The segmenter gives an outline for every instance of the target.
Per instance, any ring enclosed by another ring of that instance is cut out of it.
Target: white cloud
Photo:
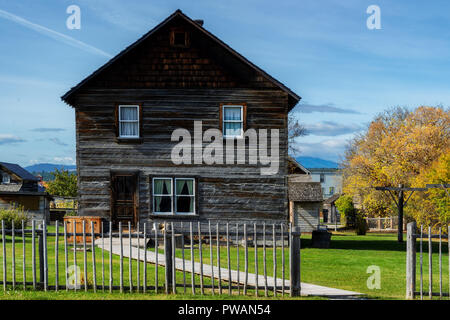
[[[0,145],[10,144],[21,143],[19,142],[24,142],[27,141],[17,136],[10,134],[0,134]]]
[[[60,164],[67,164],[74,165],[76,163],[74,159],[71,157],[55,157],[51,160],[55,163]]]
[[[339,123],[332,121],[323,121],[323,122],[308,124],[305,125],[308,134],[320,136],[335,136],[354,133],[360,131],[364,129],[361,125],[353,123],[349,124],[343,123]]]

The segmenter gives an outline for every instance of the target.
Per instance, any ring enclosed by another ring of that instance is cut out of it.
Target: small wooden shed
[[[301,232],[311,232],[318,229],[320,222],[320,212],[322,208],[323,198],[321,186],[319,182],[312,182],[310,175],[300,174],[293,174],[288,176],[289,200],[289,205],[290,221],[295,226],[300,226]]]

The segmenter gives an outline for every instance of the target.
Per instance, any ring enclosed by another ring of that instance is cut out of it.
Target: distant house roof
[[[319,202],[323,201],[323,197],[322,193],[321,184],[318,182],[303,182],[295,181],[290,177],[288,177],[288,189],[289,201],[313,202]]]
[[[223,50],[218,54],[231,56],[243,66],[253,70],[259,75],[266,79],[288,95],[289,111],[297,104],[301,97],[299,96],[283,84],[255,65],[222,41],[204,28],[202,25],[188,17],[181,10],[177,10],[163,21],[113,58],[62,96],[61,99],[68,104],[73,105],[72,96],[92,79],[104,71],[116,61],[122,58],[144,41],[155,35],[156,32],[176,18],[181,18],[203,34],[203,35],[211,40]]]
[[[39,181],[39,179],[26,170],[20,166],[16,164],[4,162],[0,162],[0,167],[2,167],[6,169],[6,171],[8,171],[16,175],[23,180],[30,181]]]
[[[303,166],[294,158],[290,156],[288,156],[289,173],[292,174],[305,174],[309,175],[310,173],[310,171]]]
[[[324,204],[332,204],[342,195],[338,193],[336,194],[335,194],[332,196],[328,198],[324,201]]]

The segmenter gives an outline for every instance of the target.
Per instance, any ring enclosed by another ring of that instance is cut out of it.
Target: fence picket
[[[137,241],[137,254],[138,252],[137,259],[137,271],[136,275],[137,283],[137,287],[136,289],[139,294],[140,290],[140,250],[141,252],[140,245],[140,225],[138,221],[137,223],[136,231]]]
[[[74,291],[76,291],[78,286],[78,273],[77,258],[77,254],[76,235],[76,221],[73,222],[73,251],[74,253],[73,258],[75,270],[74,274],[75,280]]]
[[[423,226],[421,226],[420,243],[420,295],[422,301],[423,299]]]
[[[257,237],[257,226],[255,222],[254,224],[254,240],[253,238],[254,246],[254,250],[255,276],[255,294],[258,298],[259,281],[258,268],[258,256]]]
[[[211,227],[211,223],[209,220],[208,222],[209,240],[210,254],[211,278],[212,295],[216,294],[215,293],[214,282],[214,272],[213,257],[212,238]]]
[[[143,273],[143,293],[146,293],[147,291],[147,224],[148,223],[144,222],[143,230],[144,236],[144,254]]]
[[[429,298],[432,299],[432,289],[433,285],[432,280],[433,282],[432,271],[432,242],[431,231],[431,227],[429,227],[428,232],[428,236],[429,254]]]
[[[22,261],[23,285],[23,290],[26,290],[26,251],[25,242],[26,244],[25,237],[25,227],[23,219],[22,221],[22,250],[23,248],[22,252],[23,258],[22,256]]]
[[[201,295],[204,295],[203,268],[203,258],[202,245],[201,226],[200,222],[198,222],[198,230],[199,250],[200,268],[200,279]]]
[[[94,294],[97,290],[97,283],[96,264],[95,245],[95,236],[94,225],[94,221],[91,221],[91,245],[92,255],[93,281],[93,286]]]
[[[67,292],[69,288],[68,271],[68,252],[67,233],[67,223],[68,222],[64,221],[64,227],[63,225],[64,231],[64,252],[65,270],[65,280],[66,290]]]
[[[237,222],[236,227],[236,252],[237,268],[236,266],[237,272],[237,282],[238,295],[240,295],[240,282],[239,261],[240,263],[239,254],[239,225]]]
[[[109,224],[109,265],[109,292],[112,293],[113,287],[113,277],[112,252],[112,221],[110,221]]]
[[[119,222],[119,234],[120,252],[120,285],[119,283],[120,289],[120,293],[123,293],[124,289],[123,282],[123,248],[122,229],[122,225],[120,220]]]
[[[36,290],[36,257],[35,238],[35,220],[32,220],[32,271],[33,285],[33,289]]]
[[[44,291],[47,291],[48,289],[48,260],[47,241],[47,228],[46,221],[44,218],[43,222],[43,226],[42,230],[43,234],[43,242],[44,262]]]
[[[230,241],[229,236],[230,238],[229,231],[229,224],[227,221],[226,228],[227,246],[227,258],[228,274],[229,292],[230,296],[232,293],[232,280],[230,254]]]
[[[169,269],[168,271],[169,263],[167,257],[168,257],[167,248],[167,224],[164,220],[163,245],[164,243],[164,255],[165,259],[164,263],[165,279],[165,293],[168,294],[169,292]]]
[[[267,272],[266,251],[266,226],[264,221],[263,226],[263,260],[264,278],[264,287],[265,297],[269,296],[268,295],[268,291]]]
[[[6,244],[5,228],[4,224],[4,220],[1,221],[2,227],[2,249],[3,273],[3,288],[6,293],[7,271]]]
[[[59,229],[59,222],[60,221],[56,220],[55,225],[55,231],[56,229],[55,238],[55,291],[58,291],[59,287],[59,263],[58,265],[59,260],[58,258],[59,254],[58,250],[59,246],[59,241],[58,237]]]
[[[217,248],[216,249],[217,253],[217,257],[218,275],[218,283],[219,295],[223,294],[222,293],[222,286],[221,275],[220,256],[220,234],[219,223],[216,223],[216,244]]]
[[[273,233],[273,274],[274,283],[273,286],[273,295],[276,296],[277,277],[277,264],[276,245],[276,233],[275,224],[272,225]]]
[[[11,249],[12,253],[12,266],[11,264],[12,270],[12,290],[15,290],[16,282],[15,260],[15,229],[14,220],[11,221],[12,225],[11,235],[12,247]]]
[[[282,263],[282,296],[284,296],[285,292],[285,262],[284,243],[284,225],[282,224],[280,224],[281,234],[281,245]]]
[[[129,246],[129,256],[128,261],[129,259],[129,288],[131,294],[133,291],[132,269],[132,236],[131,223],[132,222],[128,221],[128,228]]]
[[[105,289],[105,269],[104,252],[104,224],[102,221],[101,226],[101,242],[102,246],[101,250],[102,256],[102,290],[104,293]]]
[[[159,256],[158,247],[158,229],[156,224],[154,224],[154,229],[155,239],[154,244],[155,242],[155,293],[158,293],[158,288],[159,284],[158,277],[158,271],[159,267],[158,260]]]
[[[191,263],[191,267],[192,271],[191,274],[191,278],[192,294],[196,295],[195,294],[195,281],[194,262],[194,247],[193,230],[193,226],[191,221],[190,223],[190,245]]]
[[[184,239],[184,235],[183,222],[180,223],[180,227],[182,234],[181,239],[181,243],[182,263],[183,281],[183,291],[185,295],[186,293],[186,277],[185,262],[185,258],[184,245],[185,247]]]
[[[172,290],[173,294],[176,294],[176,265],[175,254],[176,250],[175,235],[174,223],[172,221],[171,224],[171,236],[172,242],[171,240],[171,244],[172,268]]]
[[[245,267],[244,265],[245,270],[244,289],[243,287],[244,293],[244,295],[247,295],[248,276],[248,248],[247,229],[247,225],[245,222],[244,227],[244,245],[245,249],[244,253],[245,257]]]
[[[84,219],[82,222],[82,227],[83,247],[83,262],[84,282],[84,288],[87,293],[88,287],[88,279],[87,260],[87,255],[86,236],[86,222]]]
[[[439,229],[439,295],[441,300],[443,295],[442,286],[442,231],[440,227]]]

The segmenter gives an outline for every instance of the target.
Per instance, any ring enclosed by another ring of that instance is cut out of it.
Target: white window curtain
[[[223,106],[223,131],[224,129],[223,135],[226,137],[238,137],[242,136],[243,125],[242,112],[242,106]]]
[[[120,128],[120,137],[139,137],[139,106],[120,106],[119,118]]]

